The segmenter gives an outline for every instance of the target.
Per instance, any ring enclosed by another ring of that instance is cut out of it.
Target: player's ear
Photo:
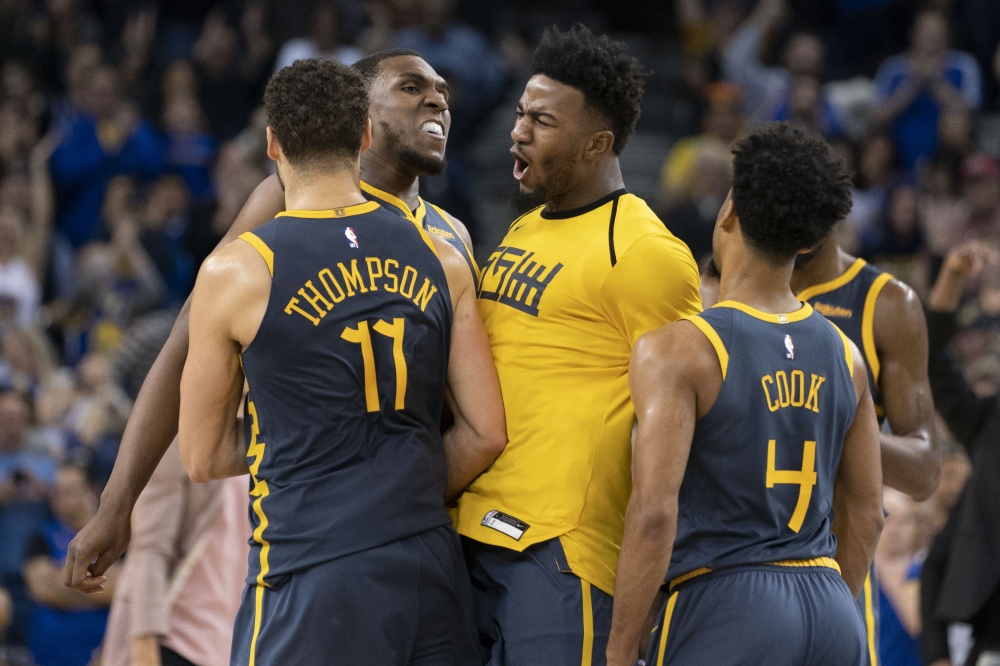
[[[364,132],[362,139],[361,150],[360,152],[363,153],[369,149],[372,143],[372,122],[369,116],[366,121]]]
[[[727,231],[731,231],[734,225],[738,223],[738,219],[736,215],[731,192],[731,191],[721,206],[717,219],[717,225]]]
[[[267,126],[266,131],[267,154],[268,158],[276,162],[278,162],[281,152],[280,145],[276,136],[271,126]]]
[[[585,157],[589,159],[597,159],[612,151],[614,140],[614,136],[612,132],[608,130],[602,130],[592,134],[585,148]]]

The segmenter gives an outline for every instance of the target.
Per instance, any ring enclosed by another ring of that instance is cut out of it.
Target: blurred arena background
[[[453,91],[447,174],[422,181],[422,195],[466,222],[480,260],[489,256],[513,218],[510,137],[516,101],[528,77],[531,52],[544,26],[578,22],[626,41],[650,71],[637,135],[621,157],[626,182],[703,261],[710,252],[711,230],[731,179],[728,144],[748,128],[773,119],[801,123],[825,135],[855,175],[854,210],[840,231],[845,248],[890,270],[925,296],[948,250],[969,237],[1000,244],[1000,8],[998,0],[474,0],[160,0],[0,0],[0,569],[1,664],[84,664],[101,658],[81,641],[76,656],[36,659],[28,647],[104,630],[110,598],[94,601],[62,587],[58,552],[94,512],[134,398],[189,291],[200,263],[222,236],[255,186],[272,171],[266,156],[261,95],[269,74],[301,57],[329,57],[348,63],[390,45],[415,49],[449,82]],[[967,455],[941,425],[946,454],[940,489],[923,505],[894,494],[880,552],[888,602],[911,638],[919,638],[923,625],[915,571],[958,498],[972,469]],[[966,294],[954,347],[980,397],[993,396],[1000,385],[1000,270],[987,271]],[[968,647],[968,627],[950,626],[951,658],[957,666]],[[883,654],[884,666],[916,663]]]

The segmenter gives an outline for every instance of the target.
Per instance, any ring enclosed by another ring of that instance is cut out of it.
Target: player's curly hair
[[[614,137],[613,152],[619,155],[634,132],[640,113],[646,75],[639,60],[630,54],[625,43],[613,40],[605,35],[596,36],[583,25],[577,24],[568,31],[562,32],[555,26],[545,30],[533,57],[532,74],[540,74],[580,90],[589,105],[607,117]]]
[[[847,216],[851,208],[851,180],[839,161],[831,154],[828,144],[819,136],[784,123],[775,123],[753,132],[735,144],[732,151],[734,155],[732,196],[735,212],[739,219],[742,235],[752,247],[780,263],[795,256],[799,251],[813,247],[829,234],[836,223]]]
[[[270,78],[264,94],[264,105],[269,124],[289,162],[298,167],[317,162],[342,159],[353,160],[359,155],[368,115],[368,97],[364,77],[356,70],[334,61],[319,59],[304,59],[280,70]]]
[[[354,63],[352,67],[357,70],[364,76],[366,83],[369,87],[377,79],[380,72],[382,62],[388,59],[398,57],[408,56],[423,57],[417,52],[409,49],[397,48],[392,48],[379,51],[365,57]]]

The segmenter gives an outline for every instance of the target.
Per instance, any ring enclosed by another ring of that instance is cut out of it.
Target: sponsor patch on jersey
[[[786,334],[784,340],[784,345],[787,351],[786,356],[787,359],[793,359],[795,358],[793,341],[791,335]]]
[[[492,510],[486,513],[481,523],[482,525],[498,531],[518,541],[528,528],[529,530],[530,525],[512,516],[496,510]]]
[[[813,304],[814,309],[824,316],[827,317],[833,317],[852,318],[853,314],[853,310],[838,306],[817,302]]]
[[[443,238],[447,240],[455,240],[455,235],[448,231],[432,225],[427,224],[426,227],[427,232],[431,234],[436,235]]]
[[[352,227],[347,226],[344,231],[345,236],[349,242],[349,247],[356,249],[359,249],[358,239]]]

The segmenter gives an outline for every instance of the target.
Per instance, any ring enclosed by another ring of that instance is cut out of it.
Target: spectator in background
[[[909,179],[901,179],[887,191],[885,208],[879,222],[878,235],[875,239],[869,239],[861,246],[862,254],[867,258],[905,257],[914,257],[920,253],[923,247],[923,234],[919,214],[919,190]]]
[[[855,186],[852,191],[852,209],[850,218],[856,226],[856,233],[862,244],[876,242],[878,235],[878,223],[886,204],[886,195],[898,167],[896,152],[891,138],[887,134],[875,133],[869,135],[862,141],[859,151],[859,166],[855,179]]]
[[[694,162],[686,188],[687,195],[672,208],[662,213],[662,218],[670,231],[687,244],[695,259],[699,263],[712,254],[712,237],[719,210],[728,195],[732,179],[732,155],[728,144],[715,139],[700,141],[694,156]]]
[[[86,85],[81,113],[67,120],[59,129],[61,140],[52,155],[50,163],[59,207],[56,220],[57,231],[75,248],[102,237],[100,214],[105,188],[113,177],[124,174],[147,180],[153,179],[162,171],[163,160],[160,142],[151,124],[139,116],[135,107],[122,98],[117,73],[110,66],[100,66],[91,75]]]
[[[797,32],[791,35],[782,51],[781,66],[765,66],[760,59],[764,39],[788,16],[789,9],[785,0],[760,0],[750,17],[740,26],[727,45],[723,57],[723,72],[726,80],[739,85],[743,91],[744,111],[752,123],[757,124],[765,120],[788,98],[793,77],[803,76],[819,80],[824,68],[825,50],[819,38],[808,32]]]
[[[186,184],[192,199],[199,202],[210,201],[213,196],[211,180],[211,170],[218,152],[218,143],[212,135],[208,133],[201,109],[196,97],[191,94],[174,94],[167,99],[163,114],[163,122],[165,138],[165,160],[166,170],[181,177]]]
[[[950,622],[967,622],[973,626],[974,647],[966,662],[967,666],[975,666],[982,652],[1000,651],[1000,542],[1000,476],[1000,406],[997,395],[977,396],[963,375],[960,366],[947,348],[957,329],[955,316],[967,279],[975,276],[987,265],[996,265],[1000,260],[996,249],[980,241],[971,241],[952,250],[947,257],[928,300],[929,375],[935,406],[971,459],[971,476],[945,526],[933,541],[921,575],[922,655],[925,663],[934,666],[950,664],[947,629]]]
[[[191,482],[181,463],[176,441],[169,448],[137,502],[132,514],[132,539],[112,607],[110,623],[103,656],[105,666],[213,666],[228,663],[234,622],[243,590],[250,530],[246,517],[246,476],[200,484]]]
[[[341,26],[341,12],[333,0],[323,0],[314,4],[309,16],[309,36],[290,39],[283,44],[277,55],[274,71],[277,71],[301,59],[320,58],[335,60],[347,65],[351,65],[362,57],[362,52],[354,46],[342,43],[340,39]]]
[[[886,511],[885,525],[877,547],[875,562],[878,584],[880,622],[879,645],[878,650],[882,666],[924,666],[919,653],[920,617],[919,578],[921,550],[925,544],[920,543],[919,512],[916,504],[910,497],[891,488],[884,488],[883,505]]]
[[[29,647],[38,666],[88,666],[104,636],[110,605],[120,568],[116,563],[108,572],[105,590],[92,594],[85,594],[63,586],[61,571],[69,542],[96,512],[98,496],[95,490],[89,485],[86,473],[81,467],[67,465],[59,469],[50,502],[53,518],[45,524],[33,540],[24,569],[24,576],[30,596],[35,605],[29,632]]]
[[[931,157],[925,170],[919,212],[925,239],[925,249],[934,264],[930,270],[935,277],[945,254],[961,240],[960,236],[966,226],[967,208],[960,195],[960,168],[963,156],[955,150],[940,147]]]
[[[6,324],[21,327],[27,327],[33,322],[41,299],[41,290],[33,267],[18,253],[19,239],[22,233],[23,224],[19,212],[10,208],[0,208],[0,298],[13,300],[15,307],[15,318],[11,321],[0,315],[0,325]]]
[[[937,146],[939,118],[945,111],[978,109],[982,102],[982,87],[979,66],[970,54],[949,49],[948,23],[945,15],[938,11],[922,11],[916,17],[911,34],[910,50],[905,54],[890,57],[880,67],[876,76],[877,104],[875,119],[877,123],[890,126],[899,150],[903,166],[912,171],[920,159],[930,156]]]
[[[186,299],[194,282],[195,270],[192,258],[185,245],[185,237],[189,224],[188,213],[191,198],[186,183],[177,176],[167,175],[160,178],[153,186],[141,217],[142,230],[140,236],[140,242],[159,272],[165,286],[165,305],[178,308]]]
[[[662,210],[669,210],[692,195],[691,189],[695,164],[700,148],[707,143],[721,144],[727,149],[742,131],[741,96],[738,86],[725,83],[711,83],[704,87],[704,108],[701,121],[702,133],[696,136],[684,137],[675,142],[668,153],[660,172],[660,191],[657,206]]]
[[[962,240],[977,239],[1000,243],[1000,164],[995,157],[985,154],[979,154],[966,159],[961,165],[962,187],[962,196],[968,211],[966,223],[957,233],[957,237]]]
[[[821,135],[828,140],[844,134],[844,129],[838,118],[836,109],[823,95],[821,82],[814,76],[798,76],[792,78],[787,97],[772,113],[771,120],[789,122],[811,130]]]

